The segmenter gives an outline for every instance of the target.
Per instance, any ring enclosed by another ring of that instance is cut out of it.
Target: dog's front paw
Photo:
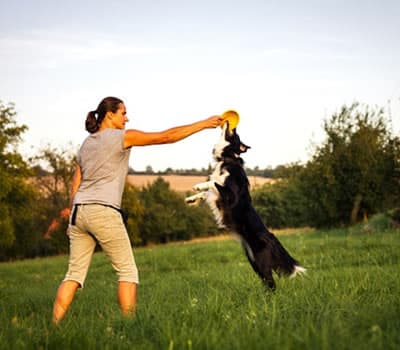
[[[212,184],[211,182],[204,182],[202,183],[196,184],[193,188],[195,191],[200,192],[209,190],[211,188]]]
[[[197,203],[199,201],[194,197],[196,196],[191,196],[186,198],[185,197],[185,202],[190,205],[193,205]]]
[[[203,192],[201,192],[194,195],[190,196],[186,198],[185,197],[185,202],[190,205],[194,205],[199,203],[198,202],[205,199],[206,198],[206,194]]]
[[[197,192],[203,191],[201,184],[197,184],[193,186],[193,190]]]

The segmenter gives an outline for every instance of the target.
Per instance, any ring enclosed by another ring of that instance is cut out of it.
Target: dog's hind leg
[[[273,291],[276,289],[275,281],[274,281],[271,268],[269,265],[267,266],[266,262],[259,254],[255,255],[253,251],[246,241],[242,239],[242,245],[244,249],[247,258],[254,271],[255,271],[262,281],[265,287]]]
[[[259,255],[261,256],[257,256],[254,264],[257,266],[257,270],[255,271],[259,271],[259,276],[260,276],[265,287],[267,287],[271,290],[274,291],[276,288],[275,282],[273,277],[272,268],[268,261],[268,257],[266,260],[265,256]]]
[[[272,275],[272,270],[270,269],[265,273],[265,277],[262,279],[264,286],[269,288],[270,290],[275,291],[276,287],[274,279]]]

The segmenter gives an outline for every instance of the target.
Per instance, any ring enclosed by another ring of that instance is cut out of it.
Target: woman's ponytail
[[[90,111],[87,115],[85,123],[85,127],[86,129],[89,133],[93,133],[97,132],[100,126],[96,117],[96,115],[97,111]]]
[[[90,133],[94,133],[98,131],[105,117],[107,112],[116,113],[118,109],[123,102],[121,99],[114,97],[105,97],[100,103],[96,110],[90,111],[87,115],[85,124],[86,130]]]

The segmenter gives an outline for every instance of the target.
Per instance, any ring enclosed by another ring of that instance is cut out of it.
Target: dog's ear
[[[226,188],[225,190],[224,186],[219,185],[218,183],[214,182],[214,184],[220,194],[224,194],[226,192]]]
[[[246,145],[242,143],[240,145],[240,151],[241,153],[245,153],[247,150],[251,148],[251,147]]]
[[[235,206],[237,204],[239,197],[238,193],[239,191],[237,184],[231,181],[231,182],[226,184],[222,186],[217,183],[215,183],[215,187],[216,187],[221,196],[220,198],[221,198],[225,205],[231,208]]]

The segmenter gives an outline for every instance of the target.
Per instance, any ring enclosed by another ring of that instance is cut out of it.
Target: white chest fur
[[[222,207],[220,210],[217,205],[220,194],[218,190],[215,185],[216,184],[224,186],[226,179],[229,175],[229,172],[223,168],[223,161],[217,161],[215,165],[214,170],[209,177],[209,181],[198,184],[194,186],[194,190],[198,192],[198,193],[185,199],[188,204],[194,204],[201,200],[206,200],[206,201],[211,209],[217,223],[219,227],[224,227],[223,222],[223,216]],[[229,143],[226,141],[224,136],[226,131],[227,124],[225,124],[222,129],[221,137],[218,142],[214,147],[213,152],[214,159],[219,159],[222,155],[224,149]]]
[[[194,190],[198,192],[198,193],[185,199],[188,204],[192,204],[196,203],[200,200],[205,200],[209,206],[213,214],[215,219],[218,226],[222,228],[224,227],[223,222],[223,214],[222,209],[218,208],[217,204],[220,194],[218,190],[215,185],[216,182],[219,186],[224,186],[226,178],[229,176],[229,172],[225,169],[222,168],[222,162],[218,162],[215,167],[213,172],[210,176],[210,180],[206,182],[200,183],[194,186]]]

